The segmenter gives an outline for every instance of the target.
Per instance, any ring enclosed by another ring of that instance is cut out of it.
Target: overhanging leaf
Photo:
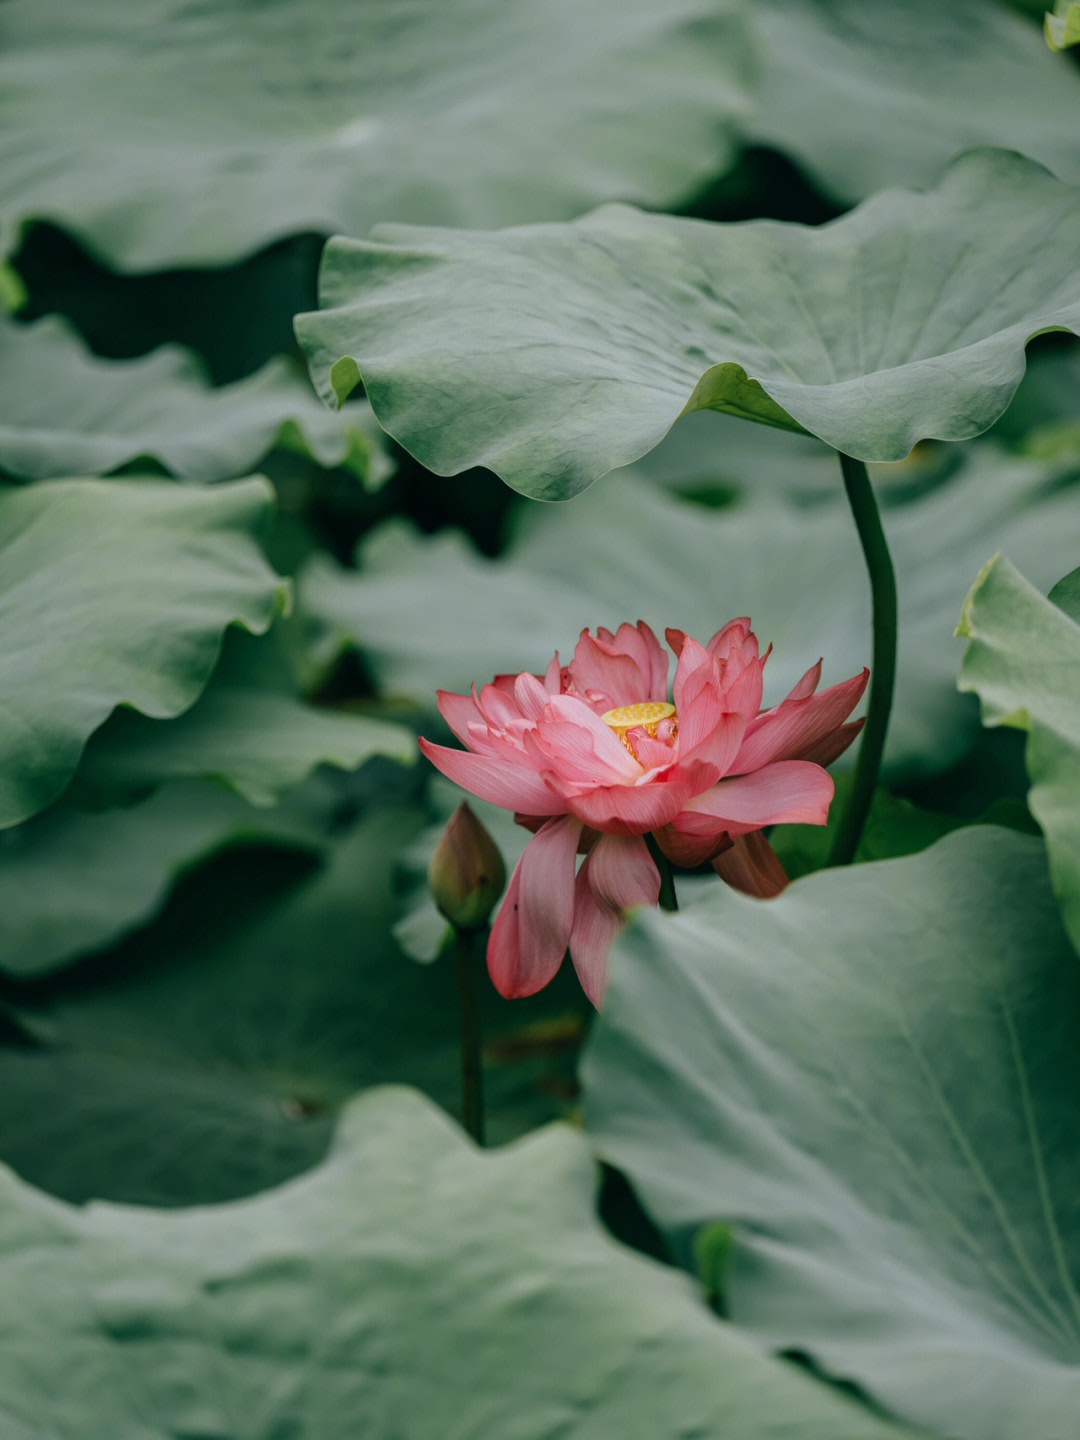
[[[200,1432],[227,1440],[266,1440],[286,1434],[363,1435],[373,1440],[473,1440],[492,1435],[541,1440],[572,1433],[642,1440],[765,1440],[797,1432],[801,1440],[898,1440],[902,1432],[778,1360],[709,1315],[685,1278],[614,1243],[592,1212],[597,1175],[583,1141],[568,1128],[552,1127],[514,1147],[482,1154],[422,1098],[404,1090],[379,1092],[352,1103],[326,1163],[305,1177],[244,1203],[174,1214],[99,1204],[80,1211],[50,1201],[5,1175],[0,1193],[1,1336],[12,1367],[2,1403],[11,1440],[27,1440],[44,1425],[67,1440],[164,1440]]]
[[[767,904],[719,889],[675,918],[642,911],[613,953],[610,986],[585,1064],[586,1120],[605,1158],[624,1170],[648,1211],[686,1264],[700,1227],[720,1220],[735,1233],[724,1296],[731,1317],[771,1347],[794,1348],[912,1422],[959,1440],[1013,1440],[1017,1434],[1069,1435],[1080,1412],[1080,1088],[1077,967],[1050,891],[1041,841],[988,827],[950,834],[921,855],[808,876]]]
[[[287,601],[287,585],[268,567],[255,536],[270,510],[271,492],[265,481],[251,479],[209,489],[182,488],[156,481],[55,481],[0,492],[0,825],[16,824],[53,800],[70,780],[87,737],[119,703],[128,703],[148,716],[171,717],[188,708],[203,688],[218,656],[225,627],[235,622],[254,632],[265,630]]]
[[[1080,246],[1080,193],[1011,152],[984,150],[961,156],[931,192],[883,192],[831,224],[816,228],[765,221],[723,226],[609,206],[575,222],[484,233],[381,227],[370,242],[335,239],[324,254],[319,312],[297,317],[297,332],[322,397],[341,401],[362,378],[379,422],[428,467],[443,475],[481,464],[536,499],[562,499],[653,448],[681,415],[708,408],[811,433],[860,460],[898,461],[922,438],[963,439],[983,431],[1004,411],[1024,371],[1024,343],[1051,329],[1080,330],[1080,276],[1060,263],[1063,250]]]
[[[1080,604],[1077,599],[1080,571],[1073,571],[1047,599],[1007,560],[999,556],[985,566],[965,602],[958,632],[970,640],[960,671],[959,688],[979,695],[985,724],[1007,724],[1029,731],[1025,757],[1031,784],[1029,807],[1044,831],[1050,855],[1051,875],[1069,934],[1080,951]]]
[[[437,687],[461,692],[501,671],[542,670],[556,648],[568,659],[581,628],[644,618],[659,632],[669,624],[705,639],[733,615],[750,614],[761,639],[776,646],[766,672],[766,704],[779,701],[819,656],[825,656],[825,684],[839,681],[869,662],[869,602],[857,540],[837,485],[828,496],[819,492],[817,450],[807,442],[814,504],[765,484],[773,438],[788,452],[794,438],[746,426],[739,473],[702,448],[688,476],[696,486],[741,481],[747,490],[738,503],[716,511],[685,502],[628,470],[613,490],[601,486],[564,506],[532,507],[520,518],[517,535],[500,560],[483,559],[453,532],[423,538],[396,522],[375,532],[362,547],[359,574],[319,558],[299,576],[301,611],[312,626],[311,655],[325,669],[347,641],[358,646],[381,689],[430,709]],[[1008,548],[1047,587],[1074,558],[1076,493],[1051,466],[1011,457],[985,442],[960,455],[955,473],[916,498],[884,508],[883,518],[899,576],[902,644],[888,755],[891,769],[936,774],[960,757],[978,733],[975,708],[955,693],[960,651],[952,630],[969,576],[993,548]]]
[[[179,478],[214,482],[250,473],[276,444],[284,443],[310,454],[322,467],[347,466],[363,483],[378,483],[390,462],[367,404],[352,406],[335,416],[322,407],[288,360],[273,360],[250,378],[212,390],[195,355],[174,346],[164,347],[149,358],[114,362],[94,357],[61,319],[49,316],[32,326],[0,325],[3,374],[3,414],[0,423],[0,470],[14,477],[34,479],[105,474],[138,461],[154,460]]]

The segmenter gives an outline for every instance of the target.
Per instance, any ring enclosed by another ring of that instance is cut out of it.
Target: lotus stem
[[[897,592],[894,570],[866,466],[863,462],[842,453],[838,454],[844,484],[868,570],[872,602],[873,651],[866,722],[861,733],[854,782],[833,841],[829,864],[834,866],[850,864],[856,852],[868,814],[880,770],[894,690],[897,648],[898,618]]]
[[[670,912],[678,911],[678,906],[675,890],[673,869],[670,861],[663,853],[652,834],[647,834],[645,838],[647,847],[659,871],[660,877],[660,889],[658,903],[661,908]]]
[[[477,978],[477,953],[486,934],[486,928],[461,928],[454,927],[454,952],[456,965],[459,1005],[462,1108],[462,1119],[465,1128],[479,1146],[484,1143],[484,1122],[480,1044],[479,997]]]

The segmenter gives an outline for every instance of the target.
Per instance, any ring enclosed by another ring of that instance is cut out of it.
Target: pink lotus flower
[[[695,867],[709,860],[721,878],[740,890],[763,897],[778,893],[788,881],[761,828],[780,822],[825,823],[835,786],[823,768],[853,741],[863,722],[843,723],[864,691],[869,671],[817,694],[821,663],[812,666],[780,705],[759,713],[764,663],[747,618],[731,621],[703,647],[676,629],[665,634],[678,659],[670,703],[667,688],[668,657],[647,624],[581,633],[571,664],[563,668],[556,653],[545,674],[502,675],[470,696],[438,692],[438,709],[466,751],[419,741],[421,750],[443,774],[481,799],[516,812],[517,821],[535,832],[513,873],[491,932],[487,956],[492,982],[507,998],[531,995],[553,979],[568,948],[585,992],[597,1006],[603,994],[610,946],[629,907],[658,903],[661,878],[644,839],[648,833],[676,866]]]

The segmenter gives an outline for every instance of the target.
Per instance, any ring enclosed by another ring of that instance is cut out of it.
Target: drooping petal
[[[581,824],[571,816],[549,820],[528,843],[514,871],[490,935],[487,950],[488,969],[496,989],[506,998],[518,998],[535,993],[552,979],[561,965],[573,928],[575,880],[574,873]]]
[[[732,839],[719,824],[711,828],[702,824],[707,833],[689,833],[677,828],[674,823],[652,832],[662,852],[675,866],[685,869],[693,869],[711,860],[724,848],[732,843]],[[693,820],[704,822],[705,817],[695,816]]]
[[[621,911],[643,904],[655,905],[659,899],[660,875],[642,836],[601,835],[588,858],[588,879],[593,892],[602,903]]]
[[[585,994],[596,1008],[600,1007],[606,985],[608,953],[612,944],[623,924],[622,917],[616,912],[598,901],[587,881],[588,857],[577,875],[574,896],[574,924],[570,939],[571,958]]]
[[[834,791],[833,779],[820,766],[804,761],[780,761],[748,774],[722,779],[710,789],[689,799],[676,822],[676,828],[689,833],[709,833],[708,822],[719,823],[732,835],[778,823],[825,824]],[[696,816],[704,822],[700,827],[694,823]]]
[[[731,846],[725,849],[712,860],[714,871],[728,884],[743,893],[762,899],[774,898],[790,883],[779,860],[761,831],[754,832],[736,837]]]
[[[816,747],[838,729],[861,698],[869,677],[869,671],[865,668],[860,674],[816,694],[786,699],[778,706],[752,720],[732,769],[733,774],[743,774],[775,761],[795,759],[817,758]],[[851,736],[841,748],[832,754],[832,759],[850,742]]]
[[[520,761],[501,756],[476,754],[434,744],[422,737],[418,741],[420,750],[442,774],[479,798],[501,807],[533,815],[564,814],[567,808],[523,754]]]
[[[642,837],[604,834],[582,865],[575,884],[573,929],[569,940],[571,957],[585,993],[595,1006],[600,1006],[606,982],[608,954],[611,944],[623,923],[623,911],[640,904],[656,905],[659,897],[660,876]]]

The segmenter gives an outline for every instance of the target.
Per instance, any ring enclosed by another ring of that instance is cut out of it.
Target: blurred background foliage
[[[423,867],[456,798],[415,761],[415,734],[444,738],[433,694],[569,654],[579,629],[639,618],[704,636],[740,613],[774,646],[766,702],[774,702],[821,653],[828,684],[870,662],[869,597],[832,455],[817,442],[712,415],[691,416],[651,455],[560,506],[526,501],[485,470],[435,476],[380,430],[362,397],[331,413],[317,401],[293,335],[293,315],[314,309],[323,241],[389,221],[482,228],[576,217],[609,200],[721,222],[766,217],[820,226],[882,188],[928,186],[960,150],[999,144],[1080,181],[1080,70],[1042,40],[1042,7],[985,0],[711,0],[583,5],[577,0],[366,0],[362,3],[145,0],[76,9],[47,0],[3,0],[0,29],[0,698],[0,1158],[12,1167],[0,1248],[19,1285],[47,1291],[66,1261],[48,1261],[43,1233],[80,1247],[90,1274],[136,1274],[151,1250],[164,1297],[186,1263],[209,1295],[235,1239],[177,1231],[141,1210],[50,1211],[47,1198],[169,1208],[237,1201],[309,1171],[350,1209],[392,1257],[400,1209],[355,1187],[347,1168],[380,1165],[405,1193],[436,1181],[396,1170],[402,1155],[451,1145],[441,1120],[414,1098],[354,1103],[337,1149],[334,1125],[355,1090],[385,1082],[412,1085],[457,1114],[456,1016],[441,924],[422,891]],[[1080,354],[1071,336],[1034,340],[1021,390],[991,432],[956,447],[928,442],[873,475],[901,585],[901,668],[885,772],[860,860],[908,856],[977,819],[1032,833],[1022,732],[982,729],[976,695],[957,693],[959,608],[983,562],[1000,549],[1042,595],[1080,560]],[[252,1344],[293,1396],[248,1426],[249,1374],[214,1405],[160,1382],[129,1404],[125,1325],[171,1367],[186,1323],[137,1299],[101,1324],[114,1348],[86,1365],[98,1378],[68,1414],[40,1359],[60,1323],[44,1307],[20,1356],[11,1435],[283,1434],[323,1372],[290,1370],[289,1337],[266,1327]],[[695,1337],[653,1416],[611,1410],[617,1434],[658,1436],[681,1395],[706,1434],[772,1435],[786,1413],[806,1438],[901,1434],[869,1408],[784,1367],[783,1382],[750,1374],[740,1346],[813,1354],[812,1341],[761,1319],[750,1340],[729,1335],[670,1270],[673,1312]],[[579,1111],[577,1058],[592,1016],[569,968],[539,997],[510,1004],[484,988],[489,1137],[497,1144]],[[578,1378],[573,1396],[532,1395],[520,1434],[556,1434],[543,1417],[613,1402],[618,1356],[656,1333],[632,1312],[617,1335],[579,1328],[616,1369]],[[657,1201],[658,1230],[611,1171],[601,1210],[622,1239],[677,1259],[689,1216]],[[341,1428],[286,1433],[449,1435],[429,1414],[340,1393],[326,1411]],[[514,1208],[534,1183],[533,1150],[522,1147],[491,1182],[458,1154],[481,1204]],[[292,1256],[280,1273],[311,1304],[349,1307],[323,1265]],[[828,837],[779,832],[773,837],[793,876],[820,866]],[[480,1366],[456,1413],[479,1416],[500,1371],[497,1357]],[[586,1313],[625,1303],[605,1250]],[[594,1185],[583,1150],[559,1159],[582,1211]],[[206,1323],[208,1354],[234,1353],[243,1315]],[[726,1416],[704,1400],[703,1376],[742,1374]],[[479,805],[512,864],[525,835]],[[888,1386],[878,1402],[933,1430],[942,1415],[911,1413]],[[132,1262],[117,1260],[112,1225],[135,1239]],[[505,1255],[463,1288],[498,1286]],[[627,1141],[595,1147],[632,1173]],[[387,1342],[399,1381],[408,1327]],[[398,1297],[419,1281],[413,1261],[394,1280]],[[853,1374],[841,1348],[826,1351],[833,1375]],[[616,1035],[595,1067],[623,1065]],[[434,1256],[455,1242],[427,1224]],[[521,1346],[547,1345],[539,1317]],[[1036,842],[1009,836],[1028,867]],[[220,1211],[225,1237],[243,1211]]]

